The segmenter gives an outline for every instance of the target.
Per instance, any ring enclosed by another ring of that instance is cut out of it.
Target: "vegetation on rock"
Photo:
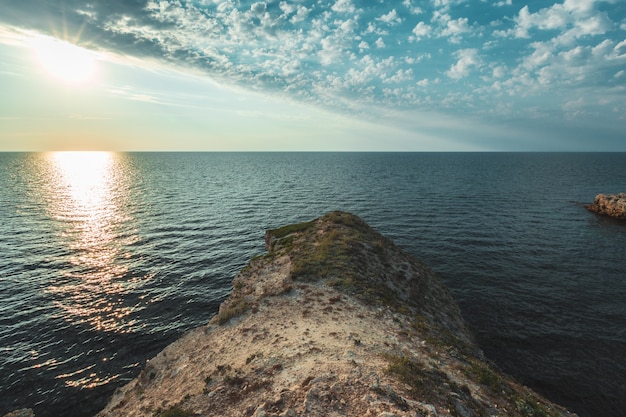
[[[441,281],[434,273],[370,227],[361,219],[349,213],[333,212],[315,220],[271,230],[266,233],[267,254],[256,257],[234,278],[232,292],[208,326],[191,331],[149,362],[140,376],[118,391],[100,417],[256,416],[279,417],[310,416],[381,416],[544,417],[572,415],[517,383],[486,362],[476,346],[455,302]]]

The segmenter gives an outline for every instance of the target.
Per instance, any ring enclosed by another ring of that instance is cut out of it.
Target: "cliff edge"
[[[312,221],[268,231],[266,235],[267,254],[254,258],[234,279],[232,293],[209,324],[189,332],[151,359],[138,377],[117,391],[99,417],[140,416],[359,416],[391,417],[410,416],[560,416],[572,414],[515,382],[487,363],[476,346],[456,304],[443,284],[434,273],[371,228],[361,219],[348,213],[334,212]]]

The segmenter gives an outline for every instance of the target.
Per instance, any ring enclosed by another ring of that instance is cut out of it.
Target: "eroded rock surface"
[[[5,417],[35,417],[35,415],[32,409],[19,409],[21,410],[16,410],[8,413],[3,416]]]
[[[626,219],[626,193],[620,193],[618,194],[598,194],[591,205],[586,206],[589,211],[621,219]]]
[[[99,417],[146,416],[253,416],[259,417],[334,416],[410,417],[421,416],[562,416],[571,414],[509,378],[487,363],[474,343],[453,299],[435,274],[372,229],[359,218],[348,213],[334,212],[313,221],[269,231],[266,236],[268,253],[252,260],[234,279],[232,292],[210,324],[189,332],[148,362],[140,376],[116,392]]]

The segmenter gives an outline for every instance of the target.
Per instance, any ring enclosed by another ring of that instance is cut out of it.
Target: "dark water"
[[[439,273],[453,291],[486,354],[509,373],[584,416],[624,416],[626,401],[626,224],[589,214],[581,204],[592,200],[597,192],[626,192],[626,154],[358,154],[242,153],[102,154],[0,154],[0,414],[21,407],[34,407],[38,417],[64,415],[82,416],[95,415],[115,388],[134,377],[146,361],[187,329],[206,323],[229,290],[230,281],[252,256],[263,252],[263,231],[268,228],[311,219],[336,209],[354,212]]]

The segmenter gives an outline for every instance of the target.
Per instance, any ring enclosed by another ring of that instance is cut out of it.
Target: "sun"
[[[42,68],[44,69],[46,73],[67,84],[74,85],[83,85],[94,81],[97,67],[97,57],[95,53],[71,43],[57,39],[45,36],[39,36],[32,40],[32,47]]]

